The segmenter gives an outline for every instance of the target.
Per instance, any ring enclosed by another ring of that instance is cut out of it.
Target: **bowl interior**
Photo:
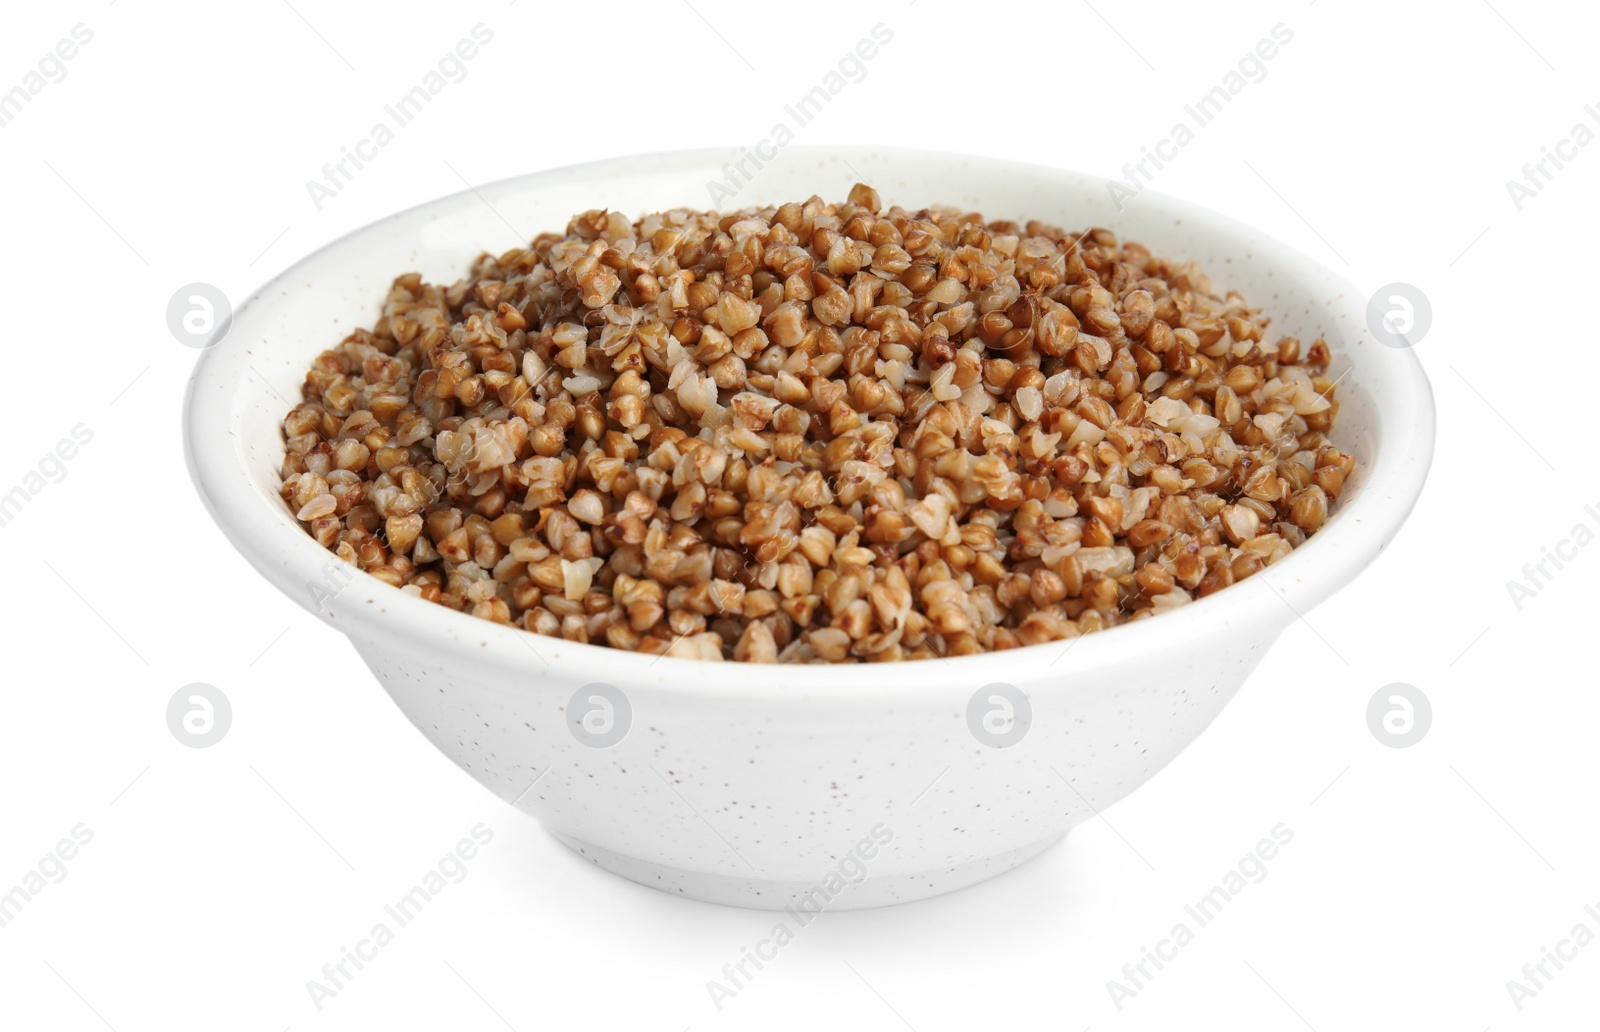
[[[1332,438],[1356,458],[1357,470],[1328,525],[1275,569],[1300,571],[1282,591],[1308,607],[1348,579],[1380,549],[1416,500],[1431,452],[1433,410],[1424,375],[1412,355],[1379,344],[1365,329],[1365,298],[1340,276],[1258,232],[1187,203],[1144,192],[1118,213],[1101,178],[993,160],[909,152],[790,148],[780,151],[737,194],[714,205],[711,183],[726,183],[724,165],[738,154],[696,152],[625,159],[509,179],[426,204],[364,228],[300,262],[240,306],[228,338],[204,355],[191,385],[189,455],[203,496],[252,561],[283,588],[325,564],[330,556],[307,537],[276,493],[284,444],[280,421],[296,401],[310,360],[354,329],[373,325],[392,278],[410,270],[445,284],[462,277],[476,254],[524,246],[538,232],[562,230],[573,214],[595,207],[612,207],[630,216],[671,207],[743,207],[820,196],[841,199],[856,180],[868,181],[888,203],[911,208],[950,203],[992,218],[1040,219],[1073,231],[1103,225],[1163,256],[1199,260],[1219,293],[1235,289],[1274,317],[1270,332],[1329,342],[1341,408]],[[1158,618],[1170,632],[1239,590],[1235,587]],[[468,619],[373,583],[398,607],[423,606],[445,616]],[[1381,505],[1389,511],[1383,520],[1353,515]],[[1366,502],[1376,480],[1383,498]],[[1091,638],[1138,630],[1127,626]]]

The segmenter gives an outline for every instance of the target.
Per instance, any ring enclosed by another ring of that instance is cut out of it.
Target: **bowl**
[[[696,899],[768,909],[853,909],[920,899],[969,885],[1019,865],[1149,780],[1210,724],[1286,626],[1358,575],[1390,541],[1419,498],[1432,452],[1435,416],[1429,384],[1413,353],[1378,342],[1367,329],[1367,296],[1344,279],[1264,234],[1189,203],[1146,192],[1118,213],[1101,178],[1019,163],[935,152],[787,146],[748,177],[728,174],[745,154],[713,150],[633,157],[521,176],[440,199],[369,225],[301,260],[237,308],[228,337],[201,355],[186,397],[186,457],[202,499],[225,534],[266,579],[348,637],[395,703],[427,739],[479,782],[598,866],[655,889]],[[1200,260],[1220,290],[1234,289],[1275,316],[1272,330],[1329,342],[1342,405],[1333,438],[1356,462],[1337,512],[1304,546],[1252,578],[1168,613],[1072,640],[983,655],[861,666],[761,666],[652,656],[543,637],[434,605],[343,566],[309,537],[277,494],[284,440],[280,424],[313,356],[375,320],[392,277],[410,269],[452,283],[481,250],[509,250],[595,206],[636,214],[678,206],[729,208],[823,195],[839,199],[863,176],[892,204],[957,204],[995,218],[1035,217],[1067,227],[1107,226],[1163,255]]]

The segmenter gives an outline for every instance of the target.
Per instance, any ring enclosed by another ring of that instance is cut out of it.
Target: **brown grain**
[[[1326,343],[1267,336],[1268,319],[1236,294],[1219,295],[1194,263],[1160,259],[1100,228],[1081,236],[1038,222],[989,221],[951,208],[885,208],[877,191],[858,183],[843,204],[809,201],[725,214],[672,210],[634,220],[593,210],[523,249],[478,257],[465,279],[441,287],[410,273],[395,280],[374,327],[357,331],[311,363],[300,402],[284,419],[283,499],[317,542],[376,578],[441,605],[536,633],[650,654],[759,663],[913,660],[1042,644],[1159,614],[1247,578],[1284,557],[1328,521],[1356,466],[1326,438],[1338,410]]]

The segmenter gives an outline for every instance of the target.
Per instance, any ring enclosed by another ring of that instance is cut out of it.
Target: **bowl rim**
[[[977,686],[996,681],[1031,683],[1106,670],[1152,652],[1213,647],[1220,628],[1267,628],[1272,637],[1359,574],[1392,539],[1413,509],[1426,481],[1435,439],[1435,405],[1426,372],[1413,351],[1387,352],[1398,361],[1370,362],[1362,374],[1386,382],[1375,456],[1359,494],[1293,553],[1250,579],[1161,615],[1067,640],[974,655],[884,664],[827,664],[827,678],[800,677],[818,665],[761,665],[652,655],[547,637],[421,600],[370,576],[360,575],[318,609],[309,604],[306,589],[333,557],[299,527],[286,527],[266,506],[246,467],[232,428],[240,398],[248,389],[248,348],[236,345],[242,326],[306,265],[343,247],[379,225],[451,208],[488,189],[586,177],[594,173],[719,167],[739,152],[715,147],[608,158],[513,176],[426,201],[352,230],[300,258],[256,289],[232,314],[232,340],[201,351],[187,387],[183,408],[185,461],[202,502],[230,542],[262,575],[304,608],[362,642],[381,638],[411,650],[423,643],[439,652],[526,676],[531,687],[548,678],[564,682],[610,679],[698,696],[737,697],[752,691],[797,690],[809,697],[882,699],[885,694],[914,695],[953,680]],[[1311,271],[1340,289],[1332,304],[1364,307],[1363,295],[1346,277],[1252,226],[1181,198],[1145,189],[1139,198],[1223,238],[1243,239],[1268,262]],[[888,147],[793,145],[783,151],[795,159],[964,163],[1068,180],[1110,182],[1102,177],[1048,165],[959,153]],[[916,672],[914,677],[887,676],[887,669]]]

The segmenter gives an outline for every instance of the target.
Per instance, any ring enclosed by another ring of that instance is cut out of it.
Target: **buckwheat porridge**
[[[464,279],[438,286],[409,273],[394,280],[379,319],[317,357],[306,377],[302,402],[286,415],[282,495],[314,539],[366,573],[432,602],[543,635],[653,654],[754,662],[897,660],[975,653],[1055,641],[1154,616],[1235,583],[1282,559],[1325,523],[1354,464],[1326,438],[1338,410],[1326,344],[1268,335],[1268,318],[1235,293],[1219,295],[1195,263],[1160,257],[1101,228],[1077,235],[1037,222],[990,221],[952,208],[884,208],[875,189],[858,184],[842,204],[811,200],[725,214],[676,209],[639,218],[592,210],[526,248],[477,259]]]

